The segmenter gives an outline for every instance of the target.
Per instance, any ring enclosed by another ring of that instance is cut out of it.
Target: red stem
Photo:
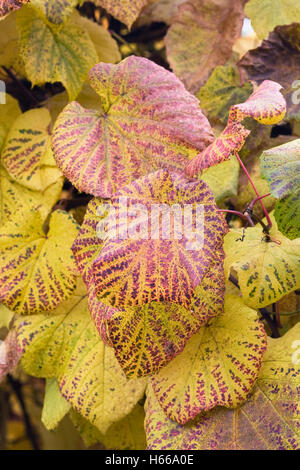
[[[242,161],[239,156],[238,154],[239,153],[235,151],[235,155],[239,162],[249,181],[253,188],[256,195],[257,195],[257,199],[260,203],[267,220],[268,224],[269,229],[270,228],[272,227],[272,223],[269,215],[261,199],[262,199],[257,190],[254,183],[251,178],[251,177]]]

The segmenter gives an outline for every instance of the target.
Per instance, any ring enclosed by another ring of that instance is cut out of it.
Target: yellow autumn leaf
[[[20,184],[30,189],[42,191],[55,182],[61,177],[61,173],[55,163],[50,146],[50,133],[51,117],[49,112],[45,107],[28,111],[17,118],[14,122],[7,136],[3,150],[1,160],[2,164],[11,177]]]
[[[234,408],[245,401],[255,382],[260,368],[263,354],[266,348],[266,336],[262,324],[258,319],[257,312],[246,306],[241,298],[231,295],[225,298],[225,313],[201,328],[187,343],[183,352],[152,378],[152,384],[157,397],[166,414],[172,419],[182,424],[191,420],[203,411],[207,411],[217,406],[225,406],[229,408]]]
[[[43,220],[39,212],[33,210],[26,213],[19,211],[0,229],[0,299],[8,308],[22,314],[37,313],[41,311],[54,309],[60,302],[70,296],[75,287],[76,268],[71,250],[71,246],[78,232],[79,227],[73,218],[65,212],[61,211],[53,212],[50,219],[49,231],[46,235],[43,230]]]
[[[108,347],[102,342],[92,321],[89,313],[86,289],[80,284],[77,290],[70,300],[51,314],[42,314],[23,318],[18,321],[18,339],[23,351],[22,366],[25,372],[33,376],[49,378],[56,378],[62,395],[72,406],[79,413],[87,419],[103,433],[114,423],[126,416],[133,408],[139,399],[143,396],[146,384],[145,379],[127,380],[114,355],[113,349]]]
[[[0,152],[1,152],[4,142],[9,130],[16,118],[20,115],[21,111],[19,107],[18,101],[6,93],[5,96],[5,103],[0,105],[1,106],[0,125]]]
[[[270,231],[270,239],[265,235],[261,226],[251,227],[245,231],[242,229],[232,230],[224,237],[224,247],[226,256],[224,265],[226,278],[228,278],[232,270],[237,273],[238,280],[244,302],[249,306],[253,308],[261,308],[277,301],[289,293],[300,288],[300,238],[294,240],[290,240],[282,235],[279,231],[273,215],[270,215],[273,225]]]

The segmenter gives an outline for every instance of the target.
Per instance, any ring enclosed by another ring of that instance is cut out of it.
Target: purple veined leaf
[[[200,154],[193,159],[186,167],[186,173],[191,176],[193,176],[205,169],[227,160],[237,151],[241,150],[250,132],[245,126],[238,122],[230,122],[226,127],[219,137],[215,139],[215,141]]]
[[[28,2],[30,0],[0,0],[0,21],[4,19],[7,15],[21,8],[24,4]]]
[[[197,288],[189,310],[177,304],[168,302],[152,302],[140,307],[128,307],[124,309],[116,309],[109,307],[102,311],[98,322],[100,327],[99,334],[102,336],[104,322],[110,343],[113,347],[117,358],[127,378],[139,377],[156,374],[175,357],[182,352],[189,338],[198,331],[201,326],[207,323],[210,319],[223,313],[224,305],[224,294],[225,288],[223,264],[224,260],[224,254],[220,254],[212,262],[200,286]]]
[[[264,80],[261,84],[250,96],[246,102],[232,106],[229,115],[229,122],[234,121],[239,122],[248,117],[252,117],[261,124],[270,125],[276,124],[282,120],[286,113],[286,103],[285,99],[280,91],[282,87],[279,83],[269,80]]]
[[[300,383],[299,352],[299,340],[300,326],[298,323],[282,337],[277,339],[268,338],[268,348],[263,358],[261,369],[253,391],[244,404],[232,410],[221,407],[217,407],[209,412],[200,414],[191,422],[183,426],[173,421],[165,414],[156,397],[152,386],[148,386],[145,408],[146,412],[145,426],[149,450],[295,450],[300,450],[299,423],[299,387]]]
[[[156,302],[143,306],[129,307],[122,309],[105,306],[94,296],[95,286],[93,282],[93,263],[101,252],[104,241],[97,237],[97,225],[107,213],[110,203],[95,197],[88,205],[85,217],[79,233],[72,248],[77,266],[87,284],[89,293],[89,310],[99,334],[103,341],[114,347],[116,356],[127,377],[136,377],[156,372],[174,357],[181,352],[189,337],[198,331],[199,327],[213,317],[223,313],[223,307],[225,285],[223,267],[224,253],[221,248],[212,259],[200,286],[197,286],[190,311],[173,303],[163,302]]]
[[[217,207],[210,189],[203,181],[189,180],[180,174],[159,170],[128,185],[115,194],[111,201],[113,206],[107,218],[107,233],[101,250],[94,261],[92,269],[96,294],[101,301],[116,308],[122,308],[130,306],[140,306],[153,301],[164,301],[177,303],[189,309],[195,290],[201,283],[211,263],[222,250],[223,238],[227,231],[227,225],[222,215],[217,211]]]
[[[117,65],[101,63],[92,68],[90,72],[90,83],[99,96],[104,111],[85,109],[76,102],[69,103],[57,119],[53,133],[52,146],[57,164],[61,170],[77,189],[101,197],[111,197],[114,192],[134,180],[160,168],[164,168],[173,171],[183,172],[188,160],[204,150],[213,140],[212,130],[206,118],[201,112],[198,100],[185,90],[184,86],[175,75],[145,58],[130,56]]]

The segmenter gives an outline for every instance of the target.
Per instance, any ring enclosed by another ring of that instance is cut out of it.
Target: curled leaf
[[[278,83],[269,80],[265,80],[252,94],[245,103],[235,105],[230,108],[229,121],[241,122],[244,119],[248,117],[252,117],[261,124],[272,125],[276,124],[282,120],[286,113],[286,102],[281,92],[282,86]]]
[[[226,296],[225,301],[225,313],[201,328],[199,332],[190,339],[186,345],[184,351],[152,378],[152,385],[159,402],[167,416],[181,424],[185,424],[193,419],[203,411],[207,411],[217,406],[225,406],[229,408],[235,408],[246,400],[253,386],[258,375],[263,354],[266,348],[266,336],[262,324],[258,319],[256,311],[248,308],[238,296]]]
[[[0,282],[0,301],[9,308],[21,314],[37,313],[41,311],[54,309],[61,301],[69,297],[75,288],[76,269],[71,249],[72,244],[78,232],[78,227],[73,218],[63,211],[55,211],[50,218],[50,226],[47,235],[43,232],[43,221],[39,212],[31,211],[24,213],[20,211],[0,229],[0,249],[1,253]]]
[[[225,129],[215,141],[201,153],[188,163],[186,169],[186,173],[191,176],[194,176],[205,169],[228,160],[235,152],[241,150],[250,132],[248,129],[239,122],[232,121],[228,123]]]
[[[90,83],[100,97],[103,110],[87,110],[75,102],[68,105],[57,119],[53,133],[52,146],[57,164],[64,174],[79,190],[101,197],[110,197],[118,189],[143,175],[160,168],[165,168],[175,171],[182,171],[189,157],[194,156],[211,142],[213,138],[209,123],[200,110],[198,100],[187,92],[181,82],[171,73],[147,59],[131,56],[116,65],[100,63],[90,71]]]

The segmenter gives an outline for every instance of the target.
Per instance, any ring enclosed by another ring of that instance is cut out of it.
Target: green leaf
[[[152,387],[148,387],[147,393],[145,426],[149,450],[278,450],[295,450],[300,448],[299,417],[300,417],[299,400],[300,372],[299,363],[299,348],[300,323],[281,338],[274,340],[268,338],[268,349],[263,359],[262,366],[254,391],[245,404],[234,410],[218,407],[208,413],[201,415],[194,421],[183,426],[168,418],[160,406]]]
[[[43,191],[49,186],[59,180],[61,176],[61,171],[57,168],[50,146],[50,133],[51,117],[49,111],[44,108],[39,108],[28,111],[17,118],[14,122],[7,136],[3,150],[1,160],[2,164],[9,174],[11,178],[21,185],[33,190],[39,191]]]
[[[67,22],[61,25],[57,25],[50,22],[43,16],[32,5],[26,5],[17,15],[17,25],[20,37],[20,54],[23,58],[25,63],[25,68],[28,79],[35,85],[43,85],[47,82],[54,83],[58,81],[62,82],[67,90],[70,100],[75,99],[87,77],[89,69],[94,66],[98,59],[96,50],[87,32],[80,26],[70,18]]]
[[[225,66],[220,66],[216,67],[203,87],[199,91],[196,96],[199,98],[201,106],[208,114],[210,120],[220,121],[224,124],[226,124],[228,119],[230,107],[233,105],[246,101],[252,93],[253,87],[251,83],[247,82],[241,85],[241,78],[237,68],[229,65]]]
[[[143,407],[141,405],[137,404],[130,413],[119,421],[111,425],[105,434],[100,433],[98,429],[73,410],[71,410],[70,415],[74,425],[83,438],[87,446],[90,446],[99,442],[104,445],[106,449],[119,450],[144,450],[146,447],[146,438],[144,428],[144,421],[145,415]]]
[[[210,0],[189,0],[179,6],[168,30],[165,40],[167,57],[173,71],[184,83],[187,89],[194,93],[198,92],[216,66],[225,64],[232,54],[232,48],[235,41],[240,36],[245,15],[243,9],[244,0],[224,0],[220,1]]]
[[[287,25],[300,22],[300,6],[298,2],[294,0],[250,0],[245,7],[245,13],[251,20],[253,26],[260,40],[267,37],[269,32],[273,31],[276,26],[283,25]]]
[[[162,167],[170,170],[182,172],[190,156],[194,156],[211,142],[213,138],[209,123],[200,110],[198,100],[187,92],[182,84],[173,74],[145,58],[130,56],[117,65],[100,63],[89,72],[91,85],[100,97],[99,101],[102,105],[102,111],[85,109],[76,102],[70,103],[57,119],[53,133],[52,144],[57,164],[64,174],[79,190],[101,197],[110,197],[115,191],[141,176]]]
[[[273,225],[270,231],[270,240],[263,232],[261,226],[251,227],[245,231],[242,229],[232,230],[225,236],[224,245],[226,256],[224,265],[226,278],[229,277],[231,270],[234,270],[237,274],[240,287],[244,302],[249,306],[253,308],[262,308],[277,301],[289,293],[300,288],[300,261],[299,256],[300,242],[300,238],[292,241],[282,235],[278,230],[274,216],[271,217]]]
[[[193,419],[203,411],[207,411],[217,406],[224,406],[228,408],[235,408],[246,400],[257,378],[261,364],[262,357],[266,349],[266,335],[255,311],[246,306],[241,298],[232,295],[225,298],[225,310],[224,314],[211,321],[189,340],[183,352],[173,360],[155,376],[151,380],[153,388],[161,406],[168,417],[181,424],[185,424]]]
[[[75,7],[79,2],[79,0],[30,0],[31,5],[44,17],[50,22],[57,25],[66,22],[73,12]]]
[[[235,156],[231,156],[229,160],[221,163],[217,165],[211,167],[203,171],[201,175],[202,180],[207,183],[212,192],[217,203],[222,201],[227,198],[232,197],[237,195],[238,191],[238,187],[240,168],[238,161]]]
[[[113,349],[106,346],[100,339],[89,314],[86,290],[79,284],[76,292],[69,301],[62,305],[52,314],[44,314],[22,318],[18,323],[18,339],[23,351],[22,366],[25,372],[36,377],[56,378],[62,395],[72,406],[79,413],[94,425],[103,433],[107,431],[110,425],[125,417],[133,408],[139,399],[143,396],[146,383],[144,379],[127,381],[114,355]]]
[[[0,300],[9,308],[18,313],[27,314],[53,309],[63,300],[69,298],[75,287],[76,270],[71,249],[72,244],[78,232],[79,227],[70,215],[62,211],[56,211],[52,213],[50,220],[50,227],[46,236],[43,230],[43,221],[39,212],[30,210],[26,213],[20,211],[15,213],[13,218],[6,223],[0,230],[0,249],[1,253],[0,278]]]
[[[261,171],[262,175],[269,183],[272,195],[279,200],[275,209],[275,218],[277,222],[279,230],[287,237],[293,240],[300,237],[300,139],[298,139],[263,152],[261,159]]]
[[[69,411],[71,406],[61,394],[59,389],[58,384],[56,379],[47,379],[46,381],[45,394],[42,413],[41,419],[43,423],[48,430],[54,430],[60,422]]]

